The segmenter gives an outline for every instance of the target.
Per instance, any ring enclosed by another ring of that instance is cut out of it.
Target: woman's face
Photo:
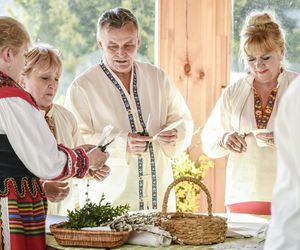
[[[264,52],[256,52],[248,53],[247,58],[248,64],[251,72],[254,76],[256,81],[259,83],[272,83],[277,82],[277,78],[280,72],[281,66],[281,62],[283,58],[283,53],[276,51],[266,53]]]
[[[33,96],[37,103],[40,109],[47,111],[49,110],[53,102],[53,100],[57,91],[60,74],[58,69],[53,67],[46,69],[41,66],[43,65],[36,65],[31,72],[27,75],[23,77],[23,85],[26,91],[27,91]]]
[[[13,79],[16,81],[19,79],[23,68],[24,68],[25,64],[25,54],[27,53],[28,49],[28,44],[26,43],[20,48],[18,53],[14,55],[12,52],[12,50],[10,50],[11,56],[10,70],[8,71],[8,75]]]

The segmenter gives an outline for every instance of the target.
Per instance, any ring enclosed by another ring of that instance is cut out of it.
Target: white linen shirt
[[[272,216],[267,235],[265,246],[265,250],[300,250],[300,239],[299,235],[300,221],[300,141],[300,100],[299,96],[300,90],[300,78],[298,77],[291,85],[285,94],[280,104],[275,124],[275,138],[277,143],[278,151],[277,157],[278,161],[277,171],[277,175],[274,187],[272,206]]]
[[[137,162],[138,156],[127,153],[127,135],[131,130],[127,112],[119,92],[106,75],[99,65],[95,65],[75,79],[68,91],[66,98],[66,107],[72,111],[77,119],[79,127],[86,143],[97,144],[104,127],[109,124],[114,126],[113,134],[115,135],[121,132],[120,136],[106,149],[111,154],[107,164],[111,167],[110,176],[101,183],[91,181],[90,190],[90,197],[92,201],[100,200],[102,192],[106,194],[107,200],[116,205],[128,203],[131,210],[139,210],[139,179],[143,180],[144,184],[142,188],[143,195],[144,209],[152,209],[152,183],[149,153],[142,154],[143,162],[143,176],[139,177]],[[135,61],[137,76],[137,90],[141,106],[143,119],[145,123],[150,113],[151,123],[148,133],[152,136],[158,133],[163,127],[181,119],[183,122],[177,127],[178,135],[176,146],[164,146],[157,141],[153,141],[157,189],[157,209],[161,209],[163,197],[167,187],[173,180],[173,176],[171,164],[171,157],[183,151],[190,144],[193,131],[193,124],[190,113],[184,100],[174,85],[169,80],[163,71],[152,65]],[[115,77],[125,94],[130,105],[137,131],[142,133],[142,127],[139,120],[133,93],[133,85],[131,76],[130,95],[117,76],[110,70],[111,74]],[[175,211],[175,197],[174,192],[170,196],[168,209]],[[104,61],[107,68],[110,66]]]
[[[72,113],[62,106],[57,104],[53,104],[51,108],[47,113],[47,116],[53,118],[55,125],[55,136],[58,144],[62,144],[70,148],[74,148],[84,144],[84,142],[77,125],[77,121]],[[74,178],[71,178],[65,181],[69,183],[70,191],[67,197],[63,200],[59,202],[52,202],[48,201],[48,214],[54,215],[58,215],[67,216],[67,210],[73,210],[80,207],[80,198],[79,189],[78,185],[82,186],[83,190],[86,185],[86,180]]]
[[[248,76],[229,86],[225,89],[213,110],[204,127],[201,136],[204,153],[213,158],[218,158],[229,155],[227,163],[226,176],[226,182],[225,205],[251,201],[263,201],[270,202],[276,173],[276,149],[271,147],[259,147],[253,134],[246,137],[247,151],[242,153],[231,152],[218,144],[219,140],[226,132],[235,131],[239,133],[250,133],[257,130],[257,126],[254,112],[253,75],[249,74]],[[283,71],[278,78],[278,90],[272,113],[267,126],[268,131],[274,131],[274,121],[278,105],[283,94],[291,82],[296,77],[296,73]]]
[[[48,126],[44,118],[38,110],[26,101],[18,97],[12,97],[8,98],[0,98],[0,134],[6,134],[11,145],[18,156],[28,170],[38,177],[44,179],[53,179],[59,176],[63,170],[67,161],[67,157],[65,153],[58,150],[57,143]]]

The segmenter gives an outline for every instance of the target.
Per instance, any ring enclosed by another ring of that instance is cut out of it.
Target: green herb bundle
[[[103,193],[99,205],[90,202],[86,203],[84,207],[78,210],[70,211],[68,209],[68,217],[69,221],[65,224],[65,228],[79,229],[85,227],[93,227],[104,226],[115,219],[116,217],[121,216],[128,212],[129,208],[129,204],[112,207],[110,203],[102,204],[105,198]]]

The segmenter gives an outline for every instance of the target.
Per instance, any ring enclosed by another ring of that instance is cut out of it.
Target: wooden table
[[[238,238],[240,239],[232,238],[227,238],[225,242],[220,244],[208,245],[195,246],[187,245],[183,246],[179,245],[171,245],[167,247],[161,247],[158,249],[171,250],[219,250],[223,249],[238,250],[244,250],[254,249],[256,250],[263,249],[264,238],[250,237],[252,238]],[[257,224],[268,221],[269,217],[260,217],[249,215],[240,215],[236,214],[231,218],[228,217],[228,225],[229,229],[239,228],[240,224],[241,226],[245,225],[245,228],[251,228],[251,226],[255,226]],[[64,247],[59,245],[56,241],[53,236],[48,234],[46,237],[47,246],[47,250],[98,250],[101,248],[88,248],[68,247]],[[142,250],[153,250],[158,248],[135,245],[126,244],[121,247],[113,249]],[[228,216],[223,214],[222,214],[222,216]]]
[[[227,239],[225,243],[216,244],[212,245],[203,245],[199,246],[183,245],[185,246],[177,245],[171,245],[167,247],[160,247],[158,248],[126,244],[118,248],[113,249],[132,250],[153,250],[157,249],[172,250],[217,250],[222,249],[239,250],[246,249],[244,250],[254,249],[259,250],[263,250],[263,240],[256,238],[247,238],[245,239]],[[53,236],[51,235],[46,235],[47,246],[47,250],[88,250],[86,249],[93,250],[98,250],[101,248],[89,248],[69,247],[65,247],[58,245]]]

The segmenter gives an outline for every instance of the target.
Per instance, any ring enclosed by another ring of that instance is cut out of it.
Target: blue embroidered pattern
[[[118,89],[126,109],[132,133],[136,133],[137,132],[135,124],[134,119],[129,102],[121,86],[108,69],[104,64],[102,60],[100,64],[101,68],[117,89]],[[157,210],[157,180],[156,175],[155,160],[153,146],[151,141],[149,147],[150,160],[152,183],[152,208]],[[142,115],[141,106],[138,94],[137,87],[137,80],[136,69],[133,65],[133,91],[134,99],[136,104],[139,120],[142,127],[145,132],[146,126]],[[138,159],[138,171],[139,179],[138,183],[139,187],[139,209],[142,210],[144,209],[144,201],[143,196],[144,198],[143,189],[144,185],[143,174],[143,159],[139,154]]]

